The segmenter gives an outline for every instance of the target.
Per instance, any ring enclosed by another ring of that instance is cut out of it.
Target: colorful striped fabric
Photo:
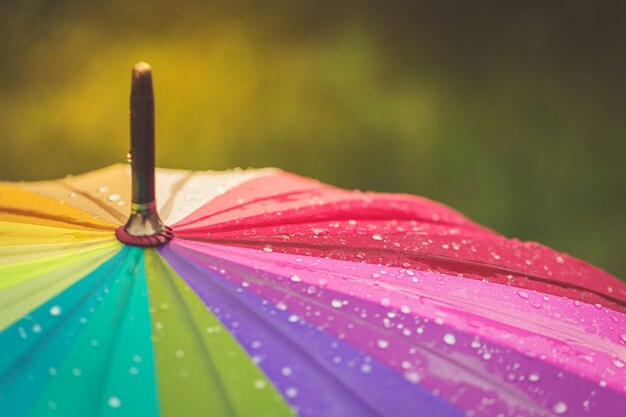
[[[173,228],[175,239],[158,249],[125,246],[115,240],[114,230],[126,221],[130,211],[130,170],[123,164],[83,175],[36,183],[0,183],[0,416],[265,417],[281,416],[344,417],[391,416],[581,416],[624,417],[626,408],[626,284],[603,271],[537,243],[506,239],[440,204],[416,196],[348,191],[273,169],[212,172],[157,170],[157,202],[162,219]]]

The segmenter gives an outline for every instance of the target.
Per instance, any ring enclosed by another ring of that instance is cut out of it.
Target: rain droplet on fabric
[[[121,198],[121,196],[120,195],[116,193],[111,193],[107,198],[108,201],[112,202],[116,202],[120,200]]]
[[[52,316],[58,316],[61,314],[62,310],[59,305],[54,305],[56,306],[52,306],[49,311]]]
[[[456,342],[456,338],[453,334],[449,333],[448,333],[444,335],[443,340],[446,344],[450,345],[454,345]]]
[[[107,404],[108,402],[109,407],[114,408],[119,408],[121,405],[121,400],[116,396],[112,396],[108,399]]]
[[[565,402],[561,401],[560,401],[553,405],[553,411],[557,414],[562,414],[566,412],[567,410],[567,405]]]
[[[288,398],[293,398],[297,396],[298,392],[298,390],[294,387],[290,387],[286,389],[285,393]]]
[[[388,348],[389,344],[388,340],[380,339],[377,341],[377,346],[382,349],[384,349]]]
[[[290,278],[291,281],[294,282],[301,282],[302,280],[302,278],[295,274],[293,274]]]
[[[373,235],[372,234],[372,239],[375,240],[379,241],[383,240],[383,237],[379,234],[378,233]]]

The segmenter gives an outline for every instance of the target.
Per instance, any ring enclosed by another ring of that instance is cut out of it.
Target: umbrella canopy
[[[134,148],[132,166],[116,165],[83,175],[53,181],[0,184],[0,416],[429,416],[622,416],[626,405],[626,285],[602,270],[536,243],[507,239],[440,204],[415,196],[343,190],[275,169],[196,172],[156,169],[156,188],[140,181],[141,174],[153,170],[153,158],[141,159]]]

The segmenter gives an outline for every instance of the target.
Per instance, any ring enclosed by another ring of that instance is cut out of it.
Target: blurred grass
[[[319,1],[228,2],[140,0],[130,3],[119,0],[89,4],[75,0],[0,2],[0,133],[5,157],[0,166],[0,179],[35,180],[83,172],[123,160],[128,147],[128,99],[131,64],[143,59],[154,67],[157,105],[157,161],[160,166],[193,169],[224,169],[235,166],[276,166],[344,187],[415,193],[436,199],[509,236],[539,241],[594,263],[621,277],[626,277],[626,178],[624,156],[626,145],[625,30],[621,5],[550,4],[483,2],[480,6],[454,3]]]

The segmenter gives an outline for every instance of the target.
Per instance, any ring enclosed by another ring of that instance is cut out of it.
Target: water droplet
[[[450,345],[454,345],[456,342],[456,337],[452,334],[448,333],[444,335],[443,339],[446,344]]]
[[[133,366],[129,368],[129,373],[132,375],[137,375],[139,372],[138,368],[134,366]]]
[[[625,364],[623,361],[617,358],[614,358],[613,361],[614,366],[616,366],[618,368],[624,368]]]
[[[380,339],[377,341],[377,346],[382,349],[384,349],[388,348],[389,344],[388,340]]]
[[[52,316],[58,316],[60,315],[62,311],[60,306],[56,305],[54,306],[52,306],[49,311]]]
[[[538,373],[534,373],[534,372],[530,374],[529,373],[528,380],[531,382],[536,382],[540,379],[540,375]]]
[[[72,374],[77,377],[82,375],[82,371],[78,368],[73,368],[72,370]]]
[[[562,264],[564,263],[564,258],[561,256],[557,256],[555,259],[557,263]]]
[[[626,342],[626,333],[624,334],[620,334],[620,339],[624,342]]]
[[[262,380],[256,380],[253,385],[254,385],[254,388],[259,389],[259,390],[265,388],[267,384],[266,385],[266,381]]]
[[[268,252],[272,252],[273,250],[271,246],[269,245],[265,246],[264,245],[263,251]]]
[[[285,393],[288,398],[293,398],[297,396],[298,392],[298,390],[294,387],[290,387],[286,389]]]
[[[553,407],[553,411],[557,414],[562,414],[566,412],[567,410],[567,405],[565,402],[561,401],[558,401]]]
[[[293,274],[290,278],[291,281],[294,282],[300,282],[302,281],[301,277],[297,276],[299,275]]]
[[[121,405],[121,401],[118,397],[114,396],[112,396],[108,399],[108,403],[109,407],[114,408],[119,408]]]
[[[470,346],[475,349],[479,349],[481,346],[481,342],[478,340],[476,339],[472,340],[472,341]]]
[[[528,293],[524,291],[519,291],[518,294],[518,296],[524,299],[528,299],[529,297]]]
[[[185,355],[183,351],[182,350],[178,350],[175,352],[175,356],[178,358],[183,358]]]
[[[405,379],[410,382],[416,384],[420,381],[421,377],[420,376],[417,372],[413,371],[407,371],[409,372],[405,372],[404,375]]]
[[[360,366],[361,373],[366,373],[366,374],[371,372],[372,368],[370,364],[369,363],[365,363]]]
[[[280,301],[276,304],[276,308],[281,311],[285,311],[287,309],[287,305],[284,302]]]
[[[34,333],[40,333],[42,330],[42,326],[38,324],[34,324],[32,327],[33,334]]]
[[[342,301],[337,299],[335,299],[331,301],[332,308],[333,307],[338,309],[342,307],[343,305]]]
[[[107,198],[108,201],[113,202],[119,201],[121,198],[121,196],[120,195],[116,193],[111,193]]]
[[[129,151],[126,155],[126,160],[128,163],[132,163],[132,153],[130,152]]]
[[[74,192],[70,192],[69,194],[69,198],[73,199],[74,198],[75,198],[77,194]]]
[[[134,355],[132,359],[134,363],[140,363],[142,360],[141,356],[138,355]]]
[[[330,232],[326,229],[322,228],[313,228],[312,231],[316,236],[324,236],[328,234]]]
[[[360,235],[367,235],[368,233],[368,229],[364,227],[357,227],[355,230],[356,233]]]
[[[372,239],[375,240],[379,241],[383,240],[383,237],[379,234],[374,234],[373,236],[372,234]]]
[[[288,367],[283,367],[281,370],[282,375],[284,376],[288,376],[292,375],[292,369]]]
[[[391,300],[389,298],[385,298],[385,297],[380,299],[380,304],[385,307],[387,307],[391,304]]]

